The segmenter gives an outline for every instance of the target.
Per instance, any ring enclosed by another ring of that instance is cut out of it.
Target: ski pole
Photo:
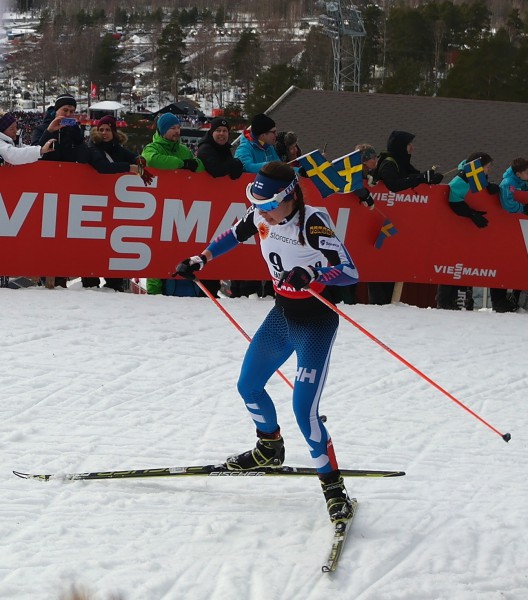
[[[245,338],[249,343],[252,339],[244,330],[232,316],[221,304],[207,288],[198,278],[194,278],[194,282],[201,290],[223,313],[234,326]],[[275,371],[286,383],[293,390],[293,385],[285,375],[279,370]]]
[[[308,291],[315,297],[359,330],[377,344],[434,387],[494,432],[500,436],[505,442],[509,442],[512,434],[508,433],[503,434],[489,423],[430,378],[409,362],[377,338],[371,333],[318,293],[308,287]]]

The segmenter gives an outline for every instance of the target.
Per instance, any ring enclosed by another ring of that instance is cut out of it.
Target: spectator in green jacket
[[[168,170],[185,169],[194,172],[204,172],[204,166],[202,161],[194,156],[189,148],[180,142],[181,131],[179,118],[175,115],[171,113],[165,113],[158,118],[156,125],[156,129],[152,141],[144,147],[142,155],[147,162],[147,166],[155,168]]]
[[[204,166],[202,161],[194,156],[189,148],[180,142],[180,119],[174,114],[168,112],[163,114],[157,119],[156,128],[152,141],[144,147],[142,154],[146,161],[148,167],[167,170],[185,169],[194,172],[204,172]],[[147,294],[160,294],[172,296],[181,296],[198,295],[199,291],[193,282],[183,281],[172,279],[155,279],[147,278]]]

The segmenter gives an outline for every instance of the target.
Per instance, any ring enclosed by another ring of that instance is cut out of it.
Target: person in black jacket
[[[63,94],[58,96],[53,106],[47,109],[42,123],[33,130],[31,138],[31,146],[43,146],[54,138],[53,151],[42,156],[41,160],[45,160],[61,162],[84,162],[84,135],[75,117],[77,104],[75,98],[70,94]],[[47,288],[61,287],[66,288],[67,277],[53,277],[47,276],[44,281]]]
[[[138,162],[139,155],[125,147],[128,138],[125,133],[117,130],[117,123],[115,117],[108,115],[103,117],[98,121],[96,126],[91,129],[90,134],[86,157],[88,163],[92,166],[100,173],[106,174],[127,172],[138,174],[139,169]]]
[[[373,174],[374,181],[381,181],[391,192],[397,192],[418,186],[423,183],[428,184],[440,184],[444,176],[432,167],[422,173],[411,164],[411,157],[413,150],[413,142],[415,135],[409,132],[395,130],[389,135],[386,151],[379,154],[377,166]],[[368,286],[369,300],[370,304],[391,304],[394,287],[394,282],[369,282]]]
[[[380,153],[377,166],[375,172],[375,180],[383,182],[390,191],[396,192],[415,187],[422,183],[431,184],[440,184],[444,176],[433,167],[423,172],[421,172],[411,164],[411,157],[413,150],[413,141],[416,135],[403,131],[394,130],[390,135],[387,144],[387,151]]]
[[[51,139],[55,139],[54,152],[47,153],[41,160],[46,160],[68,162],[84,162],[84,135],[75,117],[77,104],[75,98],[69,94],[62,94],[56,100],[54,106],[47,109],[42,123],[33,130],[30,144],[42,146]]]
[[[128,149],[124,145],[128,139],[125,133],[117,130],[117,122],[113,116],[107,115],[100,119],[90,132],[90,139],[86,152],[86,161],[101,174],[130,173],[140,175],[146,185],[151,184],[152,176],[144,167],[146,161],[136,153]],[[123,278],[105,278],[105,287],[120,292],[124,291]],[[82,287],[99,287],[100,277],[82,277]]]
[[[211,122],[211,127],[198,147],[197,157],[201,159],[207,172],[214,177],[228,176],[234,180],[239,178],[243,171],[243,166],[240,160],[232,156],[229,135],[230,126],[227,120],[222,117],[216,117]]]

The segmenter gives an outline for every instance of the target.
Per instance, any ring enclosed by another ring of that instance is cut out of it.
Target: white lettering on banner
[[[137,175],[123,175],[116,182],[114,190],[116,197],[119,201],[142,206],[126,207],[118,206],[114,208],[113,215],[113,219],[134,220],[147,220],[155,214],[157,204],[155,196],[144,189],[142,190],[129,190],[128,183],[132,187],[136,187],[140,186]],[[150,188],[157,188],[157,177],[155,177]]]
[[[140,271],[149,266],[153,254],[148,244],[159,235],[159,241],[172,241],[206,243],[222,234],[245,215],[248,206],[243,202],[233,202],[228,205],[214,232],[210,233],[212,200],[196,200],[184,203],[182,199],[158,198],[140,184],[136,175],[124,174],[115,181],[114,192],[117,203],[112,209],[110,217],[108,208],[112,197],[108,195],[44,192],[22,192],[9,215],[6,202],[0,193],[0,237],[17,237],[32,214],[37,213],[41,220],[41,238],[53,239],[57,237],[57,224],[66,212],[67,239],[104,240],[108,239],[114,255],[109,261],[109,270]],[[341,240],[345,238],[351,208],[339,208],[335,226],[326,208],[320,208],[328,217],[331,226]],[[161,210],[161,229],[158,233],[149,222],[142,226],[121,225],[119,221],[147,222]],[[256,244],[254,236],[245,243]],[[153,187],[158,182],[155,177]]]
[[[209,226],[211,203],[206,201],[194,201],[186,216],[183,201],[179,199],[165,199],[163,208],[161,234],[160,237],[161,241],[173,241],[173,232],[176,228],[178,242],[188,242],[192,232],[196,227],[195,241],[199,243],[207,243],[207,233]]]
[[[461,263],[457,263],[454,265],[434,265],[435,273],[440,273],[454,276],[453,279],[458,280],[462,278],[462,276],[489,277],[497,277],[497,269],[491,269],[475,267],[466,267]]]
[[[210,240],[213,240],[227,230],[244,216],[247,210],[247,206],[243,203],[232,202],[229,207],[218,226],[216,230],[210,238]],[[256,244],[255,236],[253,236],[244,243],[246,244],[252,245]]]
[[[134,241],[125,241],[125,238],[135,238],[152,239],[152,227],[144,226],[118,226],[113,231],[110,237],[110,243],[112,250],[119,254],[136,254],[138,258],[109,258],[109,270],[141,270],[145,268],[149,265],[152,254],[150,247],[145,243]]]
[[[88,211],[83,209],[86,207],[105,207],[108,203],[108,196],[94,196],[70,194],[70,209],[68,215],[67,237],[77,239],[105,239],[106,235],[106,227],[99,227],[83,226],[84,222],[102,222],[102,211]]]
[[[527,253],[528,255],[528,220],[524,219],[520,220],[519,221],[523,238],[524,240]]]
[[[43,238],[54,238],[56,234],[57,213],[58,207],[58,194],[54,193],[44,193],[43,198],[43,206],[42,225],[41,234]]]
[[[317,373],[316,369],[308,369],[301,367],[297,370],[296,377],[297,381],[302,382],[306,380],[313,385],[315,383],[316,373]]]
[[[1,204],[0,202],[0,235],[6,237],[16,237],[29,213],[39,193],[29,192],[23,192],[10,218],[7,211],[4,201],[0,193]]]
[[[426,195],[416,194],[411,194],[409,193],[405,194],[390,192],[371,192],[371,194],[375,200],[386,202],[388,206],[393,206],[396,202],[403,203],[410,203],[427,204],[430,198]]]

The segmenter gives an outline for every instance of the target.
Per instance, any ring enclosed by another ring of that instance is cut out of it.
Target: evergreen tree
[[[118,41],[110,34],[106,34],[100,40],[100,44],[96,47],[91,72],[91,80],[96,83],[103,92],[103,95],[106,99],[107,88],[113,83],[119,81],[119,62],[122,52],[118,46]]]
[[[156,53],[158,60],[158,76],[161,81],[168,81],[173,95],[177,97],[182,84],[187,83],[189,80],[183,61],[183,54],[185,50],[185,44],[183,38],[183,32],[178,21],[173,18],[162,31],[158,43]]]
[[[241,85],[249,96],[249,94],[252,86],[261,68],[261,55],[260,40],[258,35],[249,30],[246,30],[241,33],[239,40],[232,51],[231,60],[232,76],[233,80]]]
[[[253,115],[263,112],[284,93],[287,89],[293,85],[302,87],[303,79],[303,75],[301,71],[285,64],[272,65],[269,70],[265,71],[258,76],[253,92],[247,98],[244,107],[246,114]]]

